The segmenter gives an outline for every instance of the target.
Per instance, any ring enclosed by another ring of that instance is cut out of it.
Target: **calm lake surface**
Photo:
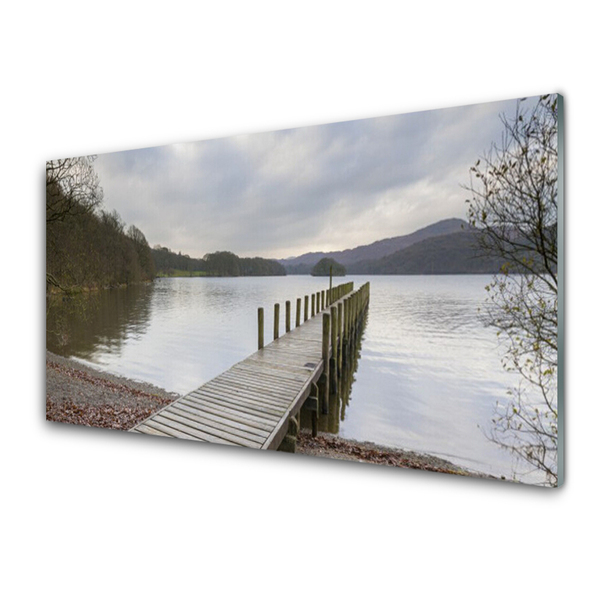
[[[435,454],[470,468],[511,478],[513,471],[512,457],[486,439],[496,402],[507,402],[506,390],[518,380],[502,369],[495,331],[481,325],[478,312],[486,296],[487,275],[459,276],[356,276],[334,279],[334,284],[354,280],[356,290],[364,281],[371,281],[371,300],[357,367],[347,401],[338,404],[335,416],[322,418],[319,426],[343,437]],[[47,349],[118,375],[149,382],[183,395],[252,354],[257,348],[257,307],[265,308],[265,343],[272,341],[273,303],[291,300],[294,314],[295,299],[328,287],[328,279],[305,276],[248,278],[184,278],[160,279],[151,284],[90,294],[85,300],[59,301],[48,310]]]

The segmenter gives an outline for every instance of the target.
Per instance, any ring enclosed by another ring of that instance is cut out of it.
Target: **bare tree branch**
[[[483,252],[506,260],[502,271],[488,287],[488,300],[485,317],[488,324],[494,326],[506,348],[503,364],[506,369],[520,374],[523,384],[511,391],[511,401],[504,406],[498,406],[489,437],[502,447],[510,450],[526,463],[543,473],[550,485],[557,485],[557,407],[558,257],[557,234],[558,203],[557,96],[541,96],[531,109],[524,101],[519,101],[513,118],[501,117],[505,128],[501,144],[495,146],[471,168],[471,183],[466,188],[472,196],[467,200],[469,223],[481,231],[480,244]]]

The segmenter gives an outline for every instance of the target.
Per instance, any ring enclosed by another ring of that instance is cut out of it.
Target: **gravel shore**
[[[177,399],[178,395],[147,383],[140,382],[98,371],[74,360],[64,358],[47,351],[46,356],[46,415],[48,420],[95,427],[127,430],[148,417],[157,410]],[[370,443],[343,439],[330,434],[321,433],[314,439],[309,432],[301,431],[298,436],[296,452],[301,454],[406,468],[448,473],[476,477],[491,477],[486,475],[469,471],[438,457],[409,451],[389,448]]]
[[[64,358],[46,351],[46,420],[63,422],[86,426],[127,430],[148,417],[154,412],[176,399],[178,395],[149,384],[135,381],[96,370],[76,361]]]

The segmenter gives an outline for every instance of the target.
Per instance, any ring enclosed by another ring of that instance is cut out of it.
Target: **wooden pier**
[[[295,450],[295,441],[299,426],[299,413],[302,407],[313,412],[313,436],[317,433],[316,424],[319,411],[326,415],[329,409],[329,394],[336,391],[343,372],[342,365],[354,344],[369,302],[369,283],[355,291],[352,282],[311,294],[311,314],[309,318],[309,296],[304,296],[304,322],[300,324],[303,299],[297,298],[295,308],[295,329],[291,325],[291,301],[285,302],[285,333],[279,336],[280,304],[274,306],[273,341],[264,346],[264,309],[258,308],[258,350],[220,375],[160,410],[130,430],[136,433],[178,438],[263,449]]]

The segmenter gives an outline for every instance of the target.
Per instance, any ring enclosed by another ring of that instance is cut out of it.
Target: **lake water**
[[[490,425],[496,402],[507,402],[506,389],[517,382],[514,375],[504,372],[494,330],[482,326],[478,311],[486,297],[485,286],[491,280],[487,275],[459,276],[356,276],[334,279],[334,285],[352,279],[356,290],[364,281],[371,281],[370,304],[354,380],[346,400],[335,406],[335,415],[321,419],[320,426],[343,437],[436,454],[464,466],[492,474],[513,477],[513,457],[490,442],[483,433]],[[54,302],[47,314],[47,346],[52,352],[77,359],[102,370],[151,383],[184,395],[253,353],[257,347],[257,307],[265,308],[265,343],[272,341],[273,303],[291,300],[294,315],[295,299],[328,287],[328,280],[304,276],[252,278],[184,278],[160,279],[151,284],[100,292],[81,299]]]

